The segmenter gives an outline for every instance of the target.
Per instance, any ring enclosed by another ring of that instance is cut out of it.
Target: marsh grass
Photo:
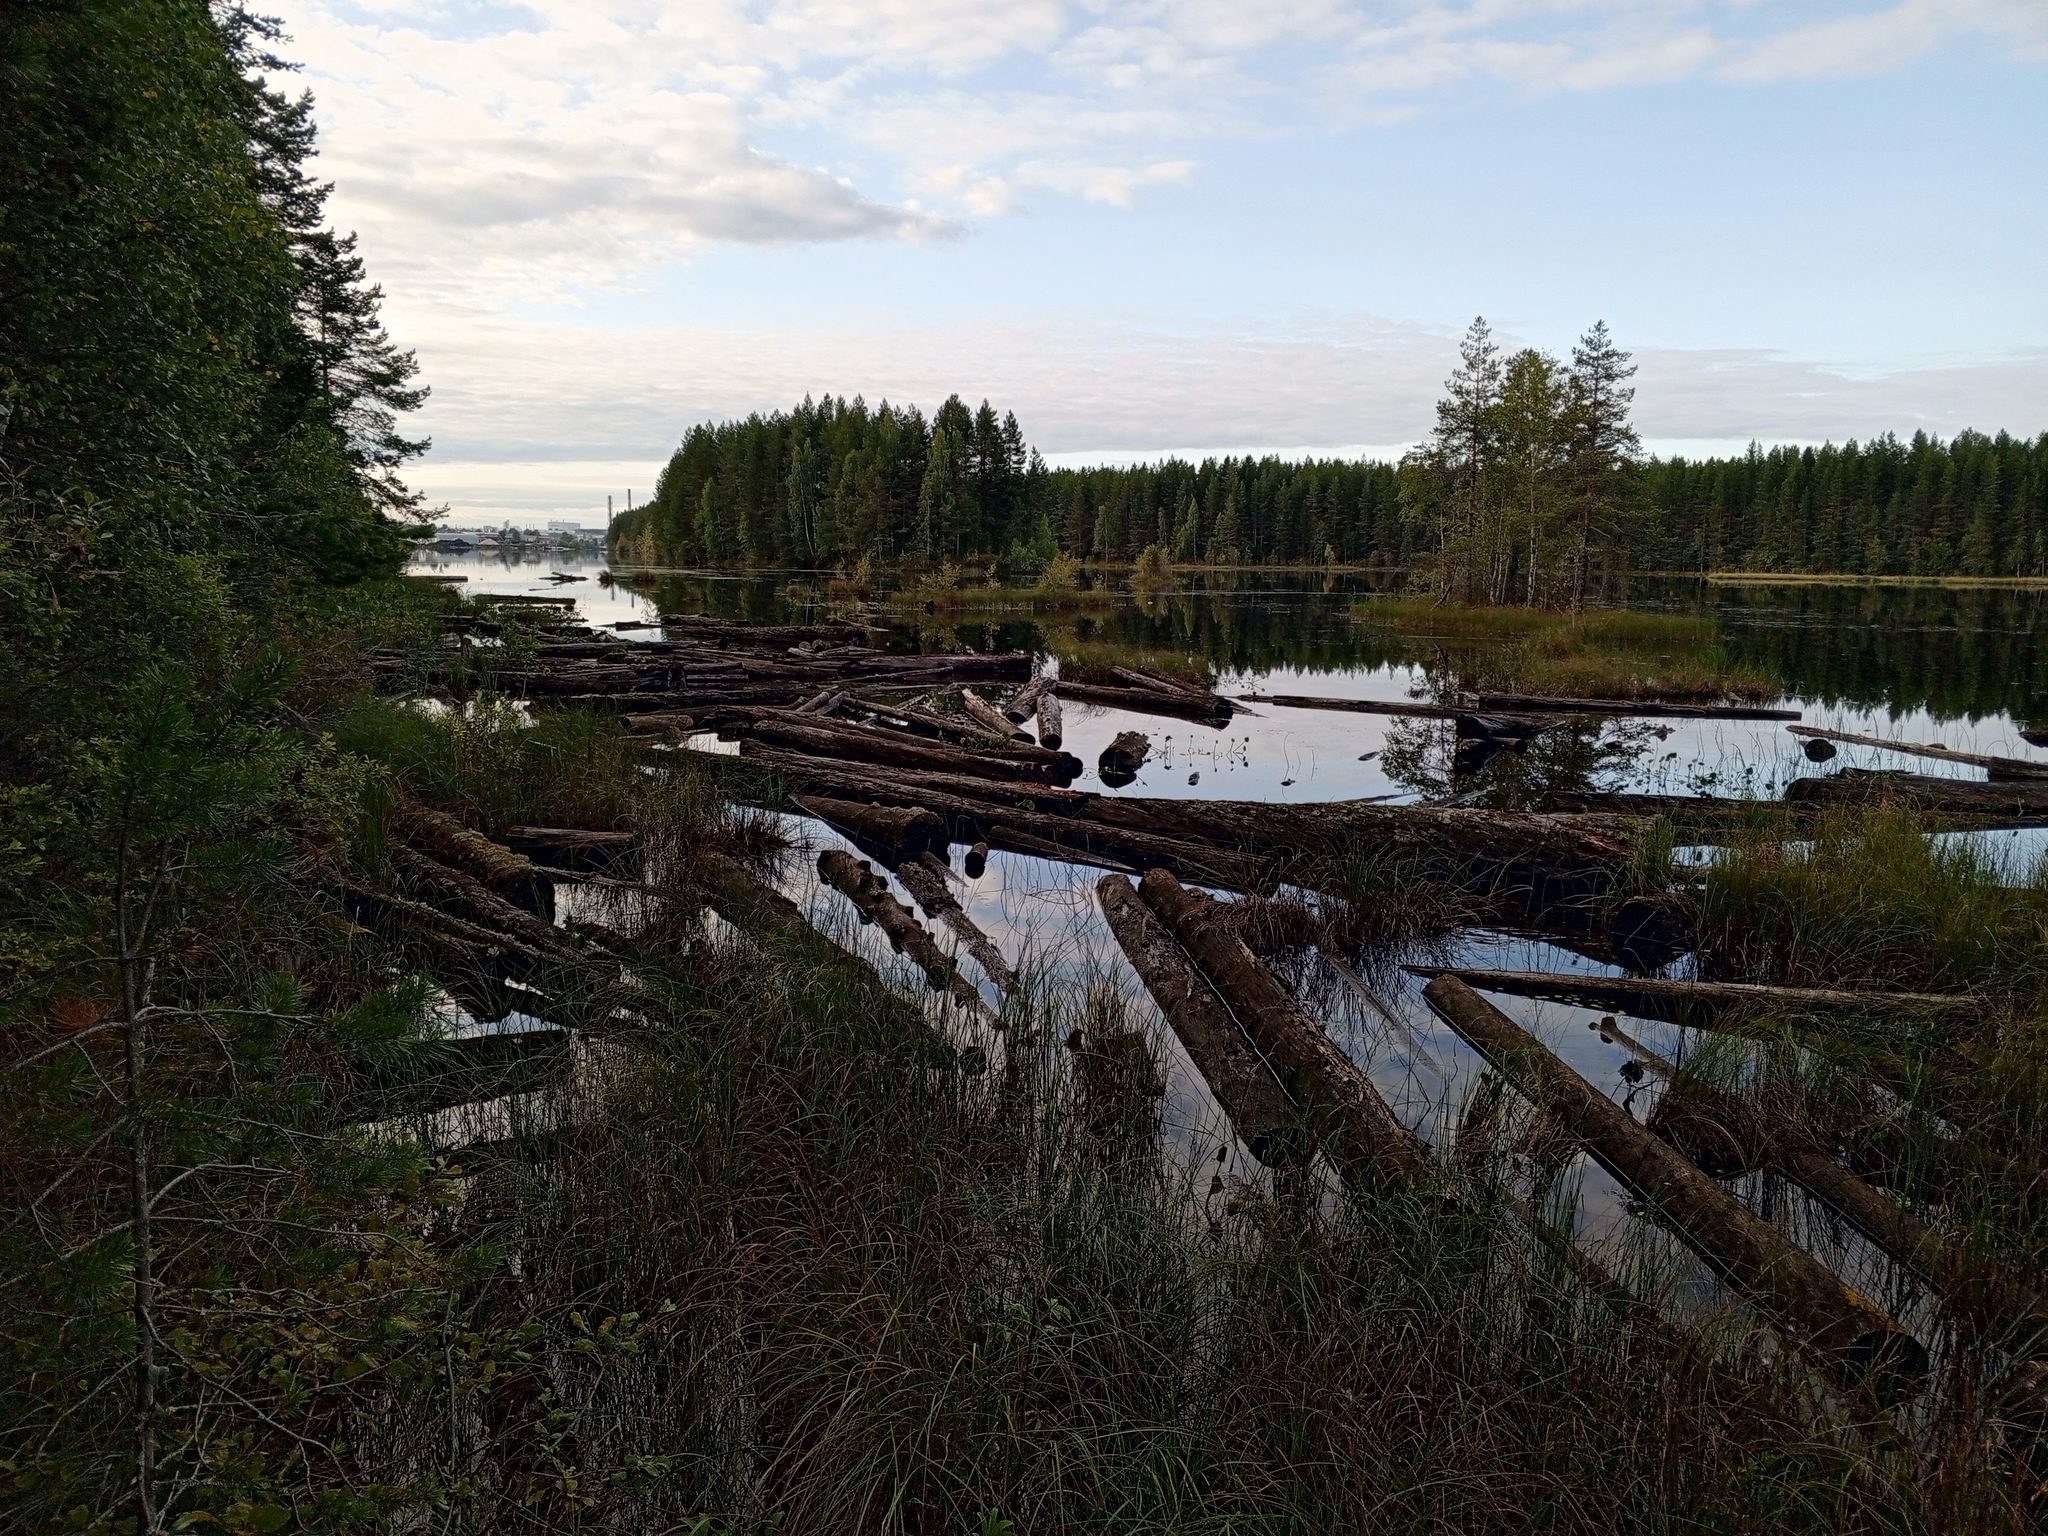
[[[1437,604],[1418,598],[1386,598],[1358,604],[1352,612],[1360,622],[1440,643],[1452,683],[1464,690],[1522,692],[1564,697],[1691,700],[1767,698],[1782,691],[1777,680],[1753,667],[1731,661],[1721,645],[1715,621],[1701,616],[1630,609],[1597,609],[1578,614],[1520,607]]]

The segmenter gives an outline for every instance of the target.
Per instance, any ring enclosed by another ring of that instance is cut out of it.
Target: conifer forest
[[[1891,437],[1691,463],[1643,451],[1633,358],[1599,322],[1559,356],[1467,331],[1426,437],[1396,463],[1231,458],[1055,469],[1009,411],[821,394],[788,411],[688,426],[651,499],[614,519],[602,558],[584,538],[457,547],[417,490],[428,383],[320,169],[320,118],[278,22],[209,0],[8,0],[0,31],[0,1531],[111,1536],[1283,1536],[1393,1532],[2021,1536],[2048,1505],[2048,594],[2014,578],[2048,577],[2048,437]]]

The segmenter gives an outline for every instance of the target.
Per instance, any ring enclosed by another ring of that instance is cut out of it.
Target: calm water
[[[2048,716],[2048,593],[1811,586],[1711,588],[1702,583],[1640,582],[1624,596],[1631,605],[1714,614],[1733,658],[1774,672],[1807,722],[1906,740],[2048,760],[2018,736],[2020,723]],[[1352,610],[1375,590],[1353,577],[1248,576],[1198,584],[1169,597],[1075,618],[905,624],[889,642],[904,649],[1039,649],[1073,642],[1203,658],[1219,669],[1223,690],[1398,698],[1425,693],[1437,647],[1358,622]],[[1448,780],[1449,724],[1263,706],[1221,730],[1069,703],[1067,747],[1091,767],[1078,787],[1098,789],[1094,757],[1117,731],[1136,728],[1154,737],[1156,756],[1124,794],[1313,800],[1374,794],[1400,800],[1475,788]],[[955,885],[961,904],[1045,995],[1081,996],[1090,985],[1116,986],[1153,1030],[1168,1082],[1165,1129],[1198,1201],[1219,1150],[1227,1177],[1259,1177],[1209,1093],[1125,965],[1093,899],[1098,871],[998,852],[982,877]],[[1609,724],[1551,738],[1525,762],[1499,764],[1475,791],[1502,802],[1544,785],[1775,794],[1790,777],[1856,765],[1981,777],[1980,771],[1851,746],[1824,768],[1808,763],[1780,722],[1676,721]],[[1411,1125],[1435,1143],[1450,1135],[1482,1064],[1420,1001],[1420,983],[1394,970],[1374,973],[1370,983],[1402,1024],[1391,1029],[1348,981],[1310,952],[1293,975],[1304,999]],[[599,584],[602,563],[470,557],[425,557],[417,568],[467,576],[465,591],[570,594],[593,627],[687,610],[762,622],[798,622],[818,611],[790,593],[790,576],[667,576],[650,592]],[[1916,1324],[1926,1301],[1910,1278],[1790,1187],[1762,1187],[1743,1190],[1851,1282]],[[1655,1104],[1657,1081],[1631,1082],[1626,1051],[1588,1028],[1593,1010],[1501,997],[1496,1002],[1640,1118]],[[818,883],[811,853],[845,843],[825,825],[789,816],[786,829],[805,855],[788,860],[784,886],[823,929],[914,989],[919,983],[838,895]],[[1602,1170],[1580,1168],[1576,1222],[1589,1243],[1628,1239],[1663,1250],[1698,1295],[1714,1294],[1712,1277],[1626,1214],[1626,1201]],[[1609,969],[1566,949],[1518,937],[1473,931],[1457,939],[1448,958],[1466,964],[1599,973]],[[1627,1025],[1638,1040],[1675,1061],[1694,1045],[1689,1030],[1639,1019]],[[2041,834],[1997,835],[2017,858],[2032,857]],[[593,579],[558,586],[546,580],[551,569]]]

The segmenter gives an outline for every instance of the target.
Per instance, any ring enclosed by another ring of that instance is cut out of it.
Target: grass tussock
[[[1813,986],[1856,984],[1924,991],[1971,991],[2031,999],[2048,979],[2048,869],[2019,867],[1982,840],[1928,838],[1919,819],[1902,807],[1830,811],[1819,819],[1808,842],[1785,842],[1755,828],[1709,870],[1700,898],[1701,957],[1715,974],[1745,980]]]

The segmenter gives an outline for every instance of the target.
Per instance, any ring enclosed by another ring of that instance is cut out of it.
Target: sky
[[[2048,0],[562,0],[293,0],[280,8],[300,84],[314,92],[332,219],[358,233],[395,339],[416,350],[432,397],[417,424],[436,444],[409,478],[458,521],[545,520],[643,498],[687,427],[831,393],[934,407],[953,392],[1009,410],[1054,464],[1238,451],[1393,456],[1426,433],[1460,333],[1481,314],[1506,342],[1562,353],[1596,319],[1637,359],[1636,424],[1653,452],[1695,454],[1917,431],[2048,431]]]

